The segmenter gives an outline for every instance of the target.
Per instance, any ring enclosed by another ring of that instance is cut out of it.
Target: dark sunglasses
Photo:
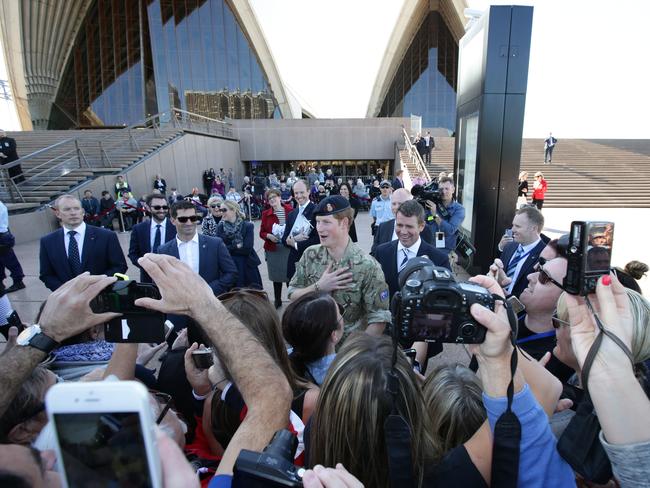
[[[226,208],[221,208],[220,211],[221,213],[225,213],[230,209]]]
[[[200,218],[199,216],[194,215],[192,216],[186,216],[178,217],[175,219],[182,223],[186,223],[189,221],[193,222],[193,223],[197,222]]]
[[[150,207],[154,210],[168,210],[169,208],[169,206],[165,205],[157,205]]]
[[[227,292],[220,294],[217,298],[222,302],[236,297],[242,295],[251,295],[262,298],[268,301],[268,294],[263,290],[254,289],[248,288],[235,288]]]
[[[542,284],[547,284],[550,282],[561,289],[564,290],[563,284],[560,283],[554,279],[543,269],[543,265],[546,264],[547,260],[540,257],[536,269],[539,274],[538,281]]]
[[[214,205],[210,205],[210,208],[217,208],[220,206],[216,204],[212,204]]]
[[[557,311],[555,311],[552,316],[552,322],[554,329],[558,329],[563,326],[570,327],[571,324],[558,318]]]

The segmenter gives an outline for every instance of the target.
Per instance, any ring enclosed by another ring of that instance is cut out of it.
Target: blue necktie
[[[524,249],[520,244],[515,253],[509,263],[506,272],[506,274],[509,278],[514,279],[514,275],[518,264],[524,256]]]
[[[151,252],[156,253],[161,243],[161,224],[157,224],[155,233],[153,247]]]
[[[403,248],[402,250],[404,254],[404,257],[401,263],[400,264],[398,272],[400,272],[403,270],[407,263],[409,259],[409,252],[407,249]]]
[[[76,233],[78,232],[70,230],[72,231],[68,231],[69,238],[68,255],[68,259],[71,270],[73,277],[77,276],[82,273],[81,264],[79,250],[77,242],[75,238]]]

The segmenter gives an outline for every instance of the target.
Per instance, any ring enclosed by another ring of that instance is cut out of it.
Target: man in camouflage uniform
[[[296,271],[290,282],[288,293],[293,300],[311,291],[330,293],[338,304],[342,306],[346,337],[353,330],[360,329],[376,335],[381,335],[387,322],[392,318],[389,309],[389,294],[382,270],[377,261],[367,255],[349,239],[348,230],[354,216],[354,210],[350,207],[349,200],[337,195],[324,199],[315,211],[316,227],[321,243],[307,248],[296,265]]]

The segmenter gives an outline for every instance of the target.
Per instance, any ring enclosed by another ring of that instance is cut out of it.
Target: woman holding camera
[[[282,307],[282,284],[289,282],[287,271],[289,248],[281,244],[281,239],[284,233],[287,217],[292,210],[291,206],[287,204],[282,205],[281,192],[277,189],[271,189],[266,192],[265,198],[269,203],[270,207],[262,212],[262,217],[259,235],[264,241],[264,246],[268,275],[269,279],[273,282],[274,294],[274,302],[276,309]]]
[[[261,263],[254,248],[254,224],[245,220],[239,206],[236,202],[228,200],[221,203],[222,220],[217,227],[217,236],[223,240],[238,270],[236,287],[263,289],[262,282],[258,267]]]

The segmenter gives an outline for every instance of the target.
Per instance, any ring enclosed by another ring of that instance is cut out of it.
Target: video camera
[[[136,281],[127,279],[118,281],[109,286],[90,302],[90,308],[95,313],[115,312],[123,315],[105,324],[105,334],[107,342],[154,343],[161,343],[165,338],[165,314],[141,307],[135,305],[135,301],[140,298],[160,299],[161,295],[156,285],[149,283],[137,283]]]
[[[393,316],[394,332],[402,346],[408,346],[415,341],[450,343],[475,344],[484,342],[487,329],[474,320],[470,312],[471,305],[477,303],[489,309],[494,310],[495,301],[489,291],[478,285],[466,282],[456,282],[452,274],[448,269],[435,266],[427,257],[419,257],[409,261],[399,275],[400,290],[393,299],[391,305]]]
[[[411,193],[414,199],[420,203],[426,210],[426,201],[431,201],[437,204],[442,202],[442,195],[437,182],[432,182],[426,186],[420,185],[414,185],[411,190]]]
[[[563,284],[565,290],[569,293],[576,295],[586,295],[595,291],[597,282],[600,276],[610,273],[611,265],[611,256],[613,244],[614,228],[614,222],[598,221],[572,221],[568,244],[566,249],[567,265],[567,271]]]
[[[302,476],[303,469],[295,466],[293,462],[298,443],[297,437],[285,428],[276,432],[270,443],[261,453],[242,449],[234,465],[232,487],[251,488],[296,487],[303,487]]]

